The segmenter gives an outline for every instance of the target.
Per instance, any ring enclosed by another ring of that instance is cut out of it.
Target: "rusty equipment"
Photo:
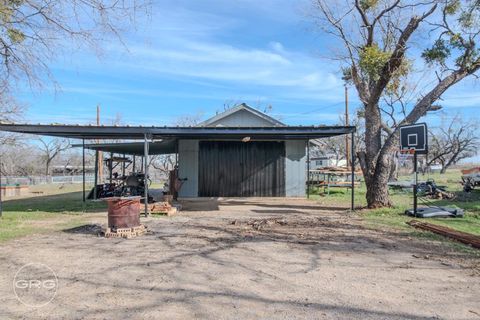
[[[146,233],[146,228],[140,224],[140,212],[141,206],[140,202],[141,196],[137,196],[135,197],[116,197],[106,198],[105,200],[108,204],[108,227],[105,232],[105,237],[118,237],[129,238]]]
[[[124,198],[118,197],[113,197],[105,199],[108,204],[108,227],[112,229],[123,228],[127,228],[136,227],[140,225],[140,201],[141,197],[139,196],[137,197],[128,197]]]
[[[452,200],[455,198],[455,194],[447,191],[445,186],[441,186],[437,185],[433,179],[429,179],[425,182],[423,182],[417,183],[417,191],[419,196],[422,197],[433,199],[443,199]]]
[[[480,249],[480,236],[478,236],[471,234],[455,230],[454,229],[429,223],[423,222],[416,220],[412,220],[406,223],[413,227],[432,232],[450,238],[478,249]]]
[[[480,186],[480,167],[476,167],[474,168],[463,170],[461,170],[462,176],[462,182],[463,188],[465,192],[470,192],[476,187]]]

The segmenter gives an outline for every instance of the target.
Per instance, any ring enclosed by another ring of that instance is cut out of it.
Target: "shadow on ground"
[[[66,233],[77,234],[81,234],[90,235],[101,236],[103,233],[103,229],[101,225],[97,224],[87,224],[80,226],[62,230]]]
[[[265,200],[248,200],[241,198],[236,199],[234,198],[230,198],[226,199],[213,197],[214,198],[183,199],[179,201],[182,206],[182,211],[217,211],[221,210],[220,206],[224,207],[233,206],[240,206],[247,205],[256,206],[262,208],[266,208],[282,210],[282,213],[285,209],[298,210],[317,210],[340,211],[344,211],[349,209],[349,207],[335,206],[327,206],[319,205],[315,202],[308,203],[309,200],[292,198],[291,200],[287,198],[265,198]]]

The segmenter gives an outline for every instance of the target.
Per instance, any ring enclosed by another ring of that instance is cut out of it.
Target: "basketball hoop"
[[[415,149],[413,148],[409,148],[411,149],[400,149],[400,153],[403,154],[408,154],[412,155],[415,154]]]
[[[414,173],[413,196],[413,213],[416,218],[417,214],[417,191],[418,185],[417,162],[417,154],[428,154],[428,138],[427,134],[428,132],[426,123],[419,123],[417,124],[407,125],[399,127],[400,143],[400,153],[405,155],[405,157],[410,157],[410,155],[413,155],[413,169]]]

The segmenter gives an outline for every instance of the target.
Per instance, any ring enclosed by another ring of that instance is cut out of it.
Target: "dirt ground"
[[[267,199],[227,199],[220,201],[184,203],[184,211],[173,217],[152,217],[141,220],[150,230],[149,234],[133,239],[107,239],[96,235],[106,221],[105,214],[92,214],[88,219],[92,226],[61,232],[32,236],[10,241],[0,245],[0,319],[36,318],[47,319],[348,319],[480,319],[480,284],[479,261],[444,244],[409,237],[389,231],[373,231],[365,227],[359,216],[350,214],[339,208],[325,208],[305,200]],[[20,266],[32,262],[44,263],[54,270],[58,278],[58,291],[53,301],[42,308],[28,308],[17,300],[12,289],[12,280]]]

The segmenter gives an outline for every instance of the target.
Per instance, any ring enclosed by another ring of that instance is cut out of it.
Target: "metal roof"
[[[153,139],[167,139],[171,138],[178,139],[211,140],[236,140],[248,137],[252,140],[300,140],[320,138],[341,135],[351,133],[356,131],[355,126],[297,126],[275,127],[167,127],[119,126],[65,125],[53,124],[49,125],[33,124],[0,124],[0,131],[59,137],[81,139],[122,139],[139,140],[147,137]]]
[[[251,107],[244,103],[236,106],[216,115],[213,117],[206,120],[202,122],[197,125],[199,127],[204,127],[209,126],[212,124],[233,114],[243,110],[248,112],[271,123],[272,126],[286,126],[285,124],[274,118],[262,112]]]
[[[144,142],[130,142],[126,143],[107,143],[89,144],[85,144],[86,149],[96,150],[120,154],[143,156],[144,154]],[[164,141],[152,142],[149,143],[149,155],[171,154],[176,153],[176,140],[162,140]],[[73,147],[82,147],[84,144],[74,144]]]

